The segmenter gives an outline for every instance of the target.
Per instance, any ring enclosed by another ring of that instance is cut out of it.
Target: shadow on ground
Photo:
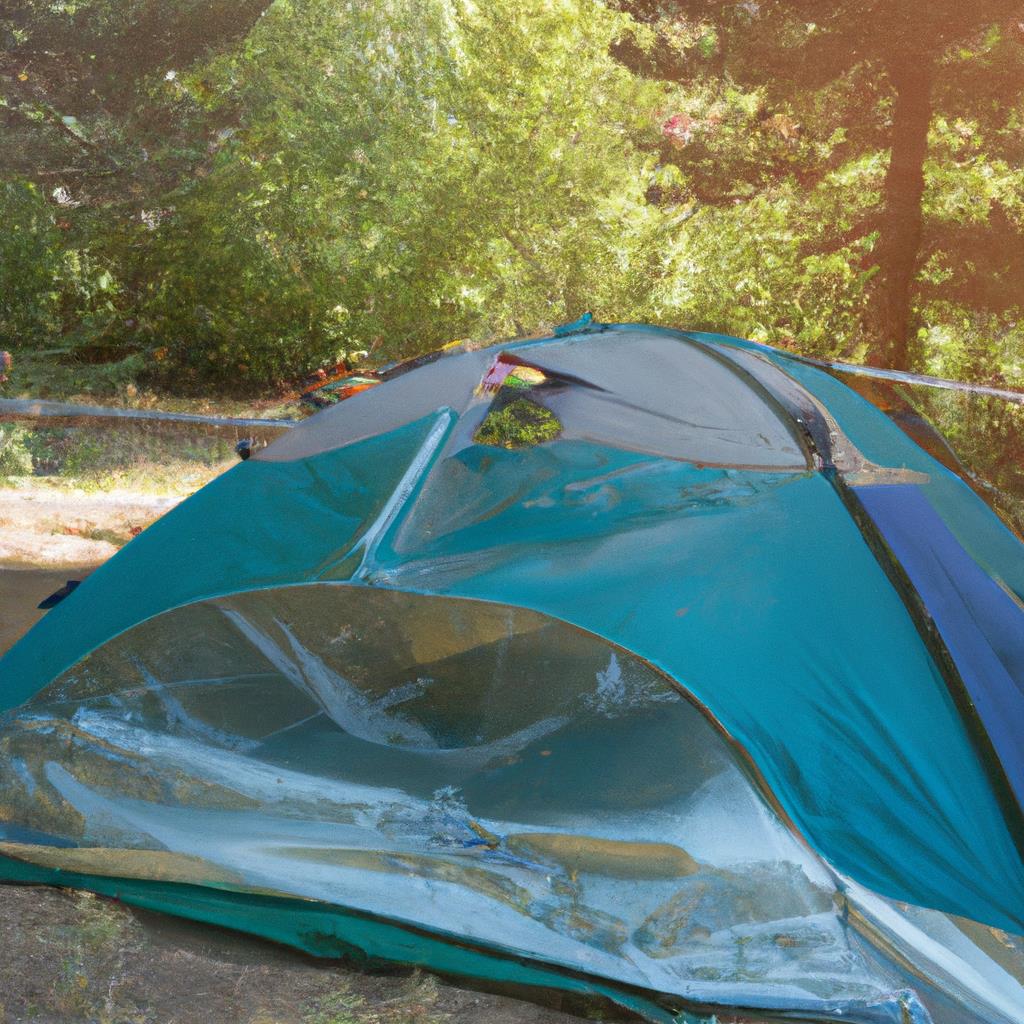
[[[499,995],[466,990],[418,972],[396,970],[385,974],[357,970],[335,961],[322,961],[276,945],[215,928],[134,909],[92,894],[39,887],[0,886],[0,1023],[5,1024],[85,1024],[418,1024],[568,1024],[573,1019],[553,1008]]]

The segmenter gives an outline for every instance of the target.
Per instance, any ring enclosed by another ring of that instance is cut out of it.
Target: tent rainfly
[[[887,1024],[996,1024],[1024,1019],[1024,546],[933,445],[914,437],[828,370],[763,346],[717,335],[591,322],[548,338],[477,350],[467,344],[382,374],[385,379],[306,420],[169,512],[55,606],[0,662],[0,880],[82,887],[140,905],[269,937],[322,956],[417,964],[456,976],[602,996],[656,1021],[800,1020]]]

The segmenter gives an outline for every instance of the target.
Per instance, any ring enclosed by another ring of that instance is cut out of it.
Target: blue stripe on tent
[[[860,487],[855,491],[920,595],[952,657],[1018,799],[1024,806],[1024,610],[970,557],[916,485]]]

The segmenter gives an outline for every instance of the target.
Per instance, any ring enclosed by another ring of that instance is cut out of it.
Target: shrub
[[[31,432],[17,425],[5,424],[0,426],[0,478],[25,476],[32,475],[33,463],[29,445]]]
[[[477,443],[513,449],[535,445],[555,439],[560,434],[561,426],[559,420],[550,412],[529,399],[519,398],[500,409],[491,411],[476,432],[474,439]]]

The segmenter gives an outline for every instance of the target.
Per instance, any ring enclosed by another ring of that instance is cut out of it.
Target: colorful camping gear
[[[224,474],[140,535],[63,600],[0,663],[0,878],[86,887],[133,903],[266,935],[316,953],[387,959],[476,978],[601,994],[652,1018],[845,1020],[869,1024],[1024,1021],[1024,828],[1024,545],[960,478],[836,376],[783,353],[725,336],[583,322],[552,338],[448,352],[323,411]],[[509,436],[520,401],[557,420],[558,437]],[[506,433],[482,428],[504,413]]]
[[[373,387],[380,382],[377,377],[366,372],[353,373],[342,363],[330,374],[323,370],[319,371],[303,389],[300,394],[300,400],[317,408],[328,407],[348,398],[355,394]]]

